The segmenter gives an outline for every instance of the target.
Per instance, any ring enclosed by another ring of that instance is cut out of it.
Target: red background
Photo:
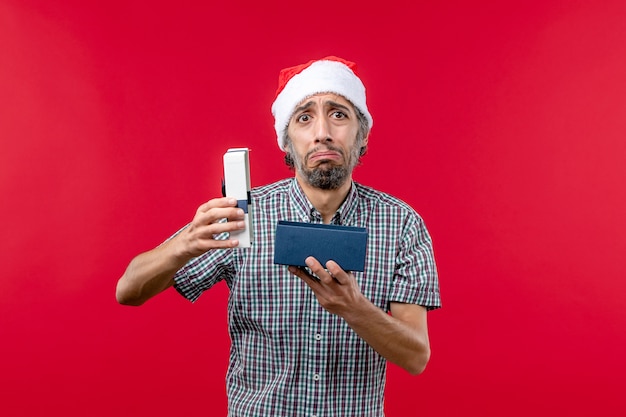
[[[133,256],[156,245],[189,220],[200,203],[218,195],[223,151],[232,146],[250,146],[253,186],[290,176],[275,141],[270,110],[279,69],[333,53],[357,62],[368,89],[368,101],[375,120],[368,153],[355,179],[405,199],[422,214],[432,235],[439,268],[444,308],[428,315],[433,355],[425,374],[415,378],[390,365],[386,404],[388,417],[421,415],[542,416],[623,416],[626,410],[623,393],[626,370],[625,254],[626,246],[626,5],[625,1],[433,2],[304,2],[66,1],[0,0],[0,274],[0,416],[82,416],[225,415],[224,376],[227,362],[226,287],[221,284],[192,305],[170,290],[139,309],[120,306],[114,300],[115,283]]]

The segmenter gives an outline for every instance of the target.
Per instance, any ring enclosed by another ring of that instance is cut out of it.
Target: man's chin
[[[325,165],[327,166],[317,167],[301,172],[302,178],[309,184],[317,188],[324,189],[336,189],[342,186],[350,175],[343,167],[330,164]]]

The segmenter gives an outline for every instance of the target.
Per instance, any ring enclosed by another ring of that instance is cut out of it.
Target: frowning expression
[[[354,106],[343,97],[333,93],[322,93],[307,98],[297,106],[287,129],[288,138],[287,143],[287,149],[293,158],[297,176],[314,186],[327,189],[338,188],[351,176],[352,171],[358,162],[360,148],[366,145],[367,137],[358,142],[359,122]]]

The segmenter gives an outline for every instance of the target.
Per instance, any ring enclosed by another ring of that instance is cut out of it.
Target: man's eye
[[[337,119],[341,119],[346,117],[345,113],[344,113],[340,111],[336,111],[332,113],[332,117]]]
[[[310,118],[310,116],[306,114],[302,114],[304,115],[300,115],[297,120],[300,122],[307,122]]]

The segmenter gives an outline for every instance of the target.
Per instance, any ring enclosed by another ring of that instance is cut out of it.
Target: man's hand
[[[215,237],[221,233],[237,231],[245,228],[244,217],[244,213],[242,209],[236,207],[237,201],[236,199],[226,197],[222,198],[213,199],[203,204],[198,208],[194,217],[189,226],[182,231],[176,238],[178,256],[185,258],[192,258],[200,255],[211,249],[229,248],[236,247],[239,243],[237,239],[216,240]],[[228,220],[226,222],[222,221],[224,219]]]
[[[325,269],[316,258],[310,256],[304,261],[307,265],[316,276],[309,274],[306,270],[292,266],[289,267],[289,271],[300,278],[311,288],[321,306],[331,313],[344,317],[348,314],[354,311],[353,306],[367,301],[360,289],[353,274],[345,271],[334,261],[328,261]]]

